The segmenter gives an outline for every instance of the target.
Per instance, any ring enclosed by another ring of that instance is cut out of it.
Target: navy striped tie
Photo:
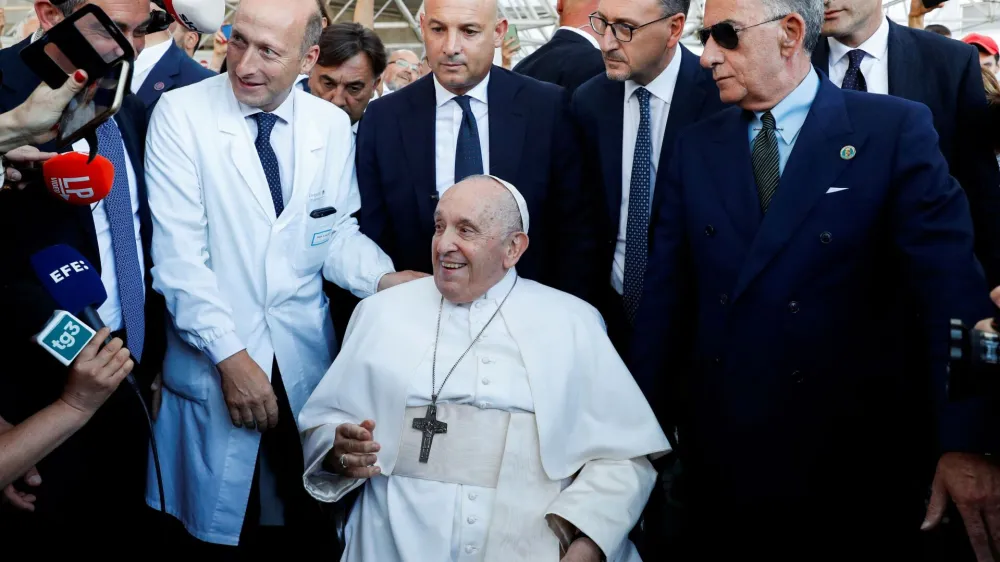
[[[778,187],[780,176],[780,161],[775,128],[777,123],[769,110],[761,116],[763,127],[754,140],[752,155],[752,165],[758,191],[762,211],[766,213],[769,205]]]

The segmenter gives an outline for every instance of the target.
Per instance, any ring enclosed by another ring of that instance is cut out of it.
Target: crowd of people
[[[726,560],[760,555],[769,560],[999,561],[1000,542],[1000,406],[992,396],[955,397],[949,390],[950,321],[993,331],[1000,286],[1000,139],[996,42],[976,33],[957,40],[943,27],[920,29],[932,8],[913,0],[908,27],[886,18],[881,0],[706,0],[699,56],[683,45],[689,0],[558,0],[559,27],[550,41],[513,66],[516,45],[494,0],[426,0],[419,21],[424,51],[388,50],[370,25],[334,22],[317,0],[241,0],[205,68],[191,58],[203,37],[179,25],[149,34],[150,0],[35,0],[38,29],[0,53],[0,144],[6,180],[0,194],[0,355],[0,534],[43,555],[100,553],[174,559],[201,554],[252,560],[299,554],[354,562]],[[49,160],[62,110],[88,80],[78,71],[58,91],[41,84],[19,53],[88,3],[103,9],[138,53],[123,107],[72,151],[96,151],[116,169],[111,194],[90,206],[68,206],[22,175],[26,163]],[[38,284],[32,256],[55,243],[72,247],[93,264],[109,297],[96,310],[106,325],[67,367],[31,341],[59,306]],[[130,375],[141,393],[119,386]]]

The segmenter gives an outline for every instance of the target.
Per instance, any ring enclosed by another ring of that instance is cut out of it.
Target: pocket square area
[[[831,187],[827,190],[826,194],[831,194],[847,190],[850,188],[836,187]]]

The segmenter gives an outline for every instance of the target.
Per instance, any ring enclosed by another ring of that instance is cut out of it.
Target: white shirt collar
[[[286,98],[272,113],[286,123],[291,125],[294,115],[294,107],[295,87],[293,86]],[[263,111],[258,108],[250,107],[238,101],[241,112],[244,118],[248,118]]]
[[[498,306],[512,289],[517,275],[516,268],[512,268],[508,270],[503,278],[493,286],[482,296],[469,303],[453,303],[447,300],[445,302],[447,307],[470,307],[472,303],[483,301],[492,301]]]
[[[673,94],[679,73],[682,55],[681,49],[677,48],[668,66],[652,81],[643,88],[647,89],[653,96],[670,105]],[[644,87],[632,80],[625,81],[625,99],[627,102],[638,88]]]
[[[488,75],[477,85],[468,91],[466,95],[483,103],[488,105],[488,91],[487,87],[489,82],[490,75]],[[436,105],[439,108],[457,96],[443,87],[435,76],[433,76],[433,82],[435,87]]]
[[[868,55],[877,60],[884,60],[887,55],[888,47],[889,26],[887,18],[883,17],[880,25],[873,35],[856,48],[863,51]],[[831,64],[837,64],[846,57],[852,48],[829,36],[830,58]]]
[[[167,40],[154,46],[145,48],[135,60],[135,66],[133,75],[141,73],[150,69],[156,65],[167,52],[173,40],[172,38],[168,38]]]
[[[587,39],[589,43],[591,43],[594,48],[600,50],[600,46],[596,38],[592,34],[588,33],[582,29],[574,27],[566,26],[561,26],[556,30],[567,30],[571,32],[575,33]]]

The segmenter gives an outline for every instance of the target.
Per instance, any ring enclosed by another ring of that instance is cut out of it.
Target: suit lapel
[[[230,158],[244,182],[245,187],[249,189],[260,207],[263,214],[272,225],[275,221],[276,214],[266,178],[259,160],[255,158],[256,152],[253,141],[237,100],[227,82],[222,87],[224,94],[220,97],[218,115],[218,126],[220,131],[228,136]]]
[[[732,295],[733,302],[743,293],[754,279],[784,247],[814,207],[850,163],[849,159],[841,157],[841,150],[848,145],[862,151],[866,136],[862,133],[854,132],[844,102],[843,94],[834,84],[823,78],[818,92],[793,148],[781,177],[777,192],[755,238]]]
[[[520,84],[509,76],[506,71],[493,66],[488,86],[489,118],[491,124],[489,136],[490,142],[490,168],[489,173],[511,182],[517,182],[518,167],[522,158],[526,129],[526,120],[519,105],[515,100],[517,94],[520,89]]]
[[[888,54],[889,94],[895,96],[921,102],[924,98],[920,85],[926,82],[926,72],[919,63],[915,63],[911,55],[916,49],[907,30],[890,21],[889,23]]]
[[[652,208],[657,208],[665,188],[661,188],[665,178],[676,139],[680,131],[698,120],[705,102],[706,90],[703,84],[704,77],[699,64],[698,58],[681,44],[675,56],[681,56],[681,64],[670,106],[657,169],[656,185],[654,190]]]
[[[314,179],[322,164],[321,151],[324,147],[323,139],[316,127],[312,126],[310,120],[313,117],[303,110],[296,110],[294,116],[294,129],[297,133],[294,145],[294,178],[290,205],[294,208],[305,208],[297,203],[303,201],[308,197],[308,193]],[[310,95],[293,87],[290,95],[302,98]],[[283,213],[277,222],[292,220],[293,213]],[[349,135],[353,141],[353,131]],[[297,102],[301,104],[300,100],[294,100]]]
[[[180,59],[178,55],[186,56],[172,42],[162,57],[150,71],[136,95],[140,98],[147,107],[163,92],[171,89],[175,82],[175,78],[180,72]],[[156,88],[157,83],[162,83],[162,87]]]
[[[760,205],[752,170],[748,131],[748,122],[742,111],[732,109],[728,112],[730,116],[716,131],[714,141],[720,145],[717,150],[717,154],[733,154],[733,159],[726,165],[712,165],[710,154],[700,163],[709,170],[714,181],[710,182],[719,200],[726,211],[734,228],[739,234],[739,239],[749,244],[754,238],[759,228],[761,217]]]
[[[410,109],[399,119],[398,141],[403,147],[409,169],[414,171],[413,187],[416,200],[421,232],[430,232],[437,200],[436,179],[436,98],[432,75],[428,75],[395,95],[409,95]]]
[[[620,220],[622,193],[622,157],[624,102],[624,83],[602,77],[601,104],[608,110],[599,112],[597,117],[599,121],[598,134],[599,155],[610,222],[613,235],[617,235]]]

